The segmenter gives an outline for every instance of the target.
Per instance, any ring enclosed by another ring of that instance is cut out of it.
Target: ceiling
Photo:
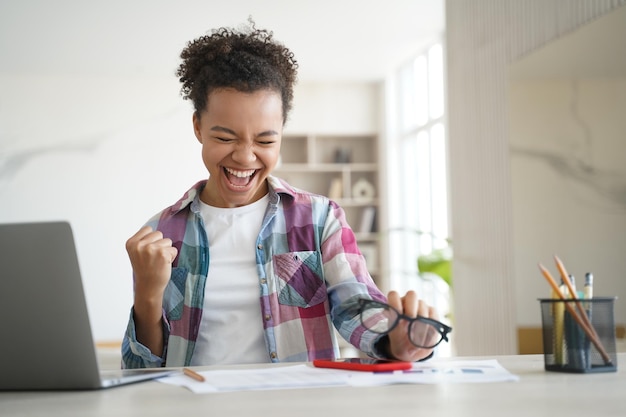
[[[276,38],[293,51],[300,65],[300,80],[307,81],[370,81],[383,79],[389,71],[443,33],[445,23],[444,0],[234,0],[225,1],[207,0],[56,0],[29,0],[11,1],[1,0],[0,5],[0,73],[19,74],[45,74],[140,77],[172,76],[179,62],[178,55],[188,41],[220,26],[241,26],[251,15],[258,27],[272,30]]]
[[[623,6],[595,20],[533,52],[514,64],[511,68],[511,75],[513,79],[575,78],[587,78],[626,77],[626,6]]]

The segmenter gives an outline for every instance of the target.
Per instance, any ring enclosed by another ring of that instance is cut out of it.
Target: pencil
[[[612,365],[611,359],[607,353],[592,327],[590,328],[580,317],[574,308],[570,304],[570,302],[564,302],[565,306],[570,314],[587,335],[599,352],[607,365]],[[544,277],[549,283],[553,290],[558,293],[563,301],[567,301],[565,297],[558,289],[558,285],[547,269],[543,265],[539,264],[539,267]],[[583,313],[585,317],[587,316]]]
[[[187,376],[197,381],[201,382],[205,382],[205,378],[200,374],[196,372],[191,369],[187,368],[183,368],[183,373]]]
[[[564,365],[565,361],[563,336],[564,328],[564,311],[565,313],[564,303],[556,302],[551,306],[554,323],[553,348],[556,364],[560,365]],[[551,298],[559,300],[561,298],[553,288]]]

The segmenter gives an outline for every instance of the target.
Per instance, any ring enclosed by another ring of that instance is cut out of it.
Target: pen
[[[580,328],[572,318],[569,313],[565,313],[564,324],[565,339],[567,347],[567,361],[568,365],[576,369],[585,369],[585,357],[583,348],[584,344],[584,335]],[[570,289],[574,295],[570,295],[570,299],[582,298],[582,292],[576,290],[575,278],[571,273],[569,276]]]
[[[577,315],[573,308],[571,313],[578,317],[572,317],[580,325],[584,322],[584,326],[577,327],[566,315],[565,320],[565,336],[567,347],[568,359],[568,363],[577,368],[581,369],[586,368],[588,362],[584,350],[586,344],[584,334],[592,335],[601,346],[601,343],[594,327],[592,324],[588,315],[588,311],[584,308],[579,299],[584,297],[583,292],[576,292],[574,275],[568,274],[563,262],[555,254],[554,258],[558,269],[570,292],[570,299],[574,300],[576,306],[581,315]],[[607,364],[610,364],[610,359],[605,351],[601,353]],[[586,329],[582,328],[586,326]]]
[[[593,297],[593,274],[589,272],[585,276],[585,281],[583,294],[583,298],[590,301]],[[586,367],[591,367],[590,356],[590,342],[589,338],[585,338],[584,345],[585,363]],[[584,302],[587,316],[590,322],[592,321],[592,301]]]
[[[195,380],[200,382],[204,382],[205,380],[205,378],[203,376],[196,372],[191,369],[187,368],[183,368],[183,373],[187,376]]]
[[[584,296],[583,292],[576,289],[575,277],[571,274],[569,274],[569,280],[574,291],[577,297],[575,298],[583,298]],[[574,298],[576,297],[572,297],[570,298]]]
[[[593,274],[588,272],[585,276],[584,295],[584,299],[589,299],[593,298]]]
[[[582,368],[582,360],[578,352],[579,352],[578,329],[576,323],[570,313],[566,311],[564,318],[564,332],[565,344],[567,348],[566,352],[567,356],[567,364],[577,369]],[[575,278],[572,274],[567,274],[569,282],[567,286],[568,290],[564,292],[565,296],[572,299],[576,298],[577,293],[576,289]],[[562,278],[562,285],[566,284]]]

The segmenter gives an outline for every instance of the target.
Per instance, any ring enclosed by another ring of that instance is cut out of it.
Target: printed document
[[[309,363],[291,365],[267,366],[255,368],[239,368],[235,369],[198,371],[204,378],[204,382],[197,381],[181,373],[159,379],[158,382],[185,387],[195,393],[213,393],[234,391],[284,389],[347,386],[375,386],[395,384],[432,384],[455,383],[480,383],[516,381],[520,378],[510,373],[495,360],[445,361],[432,360],[427,362],[416,362],[410,370],[389,372],[368,372],[318,368]]]

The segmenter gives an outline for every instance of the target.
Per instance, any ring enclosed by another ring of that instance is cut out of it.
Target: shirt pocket
[[[314,306],[323,302],[327,299],[327,292],[325,283],[323,278],[321,256],[319,252],[313,251],[297,251],[274,255],[272,259],[274,272],[278,283],[278,300],[280,304],[305,308]]]
[[[163,298],[163,307],[165,311],[165,316],[170,320],[180,320],[182,316],[184,303],[185,285],[187,280],[188,270],[187,268],[179,267],[173,267],[170,280],[166,287]]]

